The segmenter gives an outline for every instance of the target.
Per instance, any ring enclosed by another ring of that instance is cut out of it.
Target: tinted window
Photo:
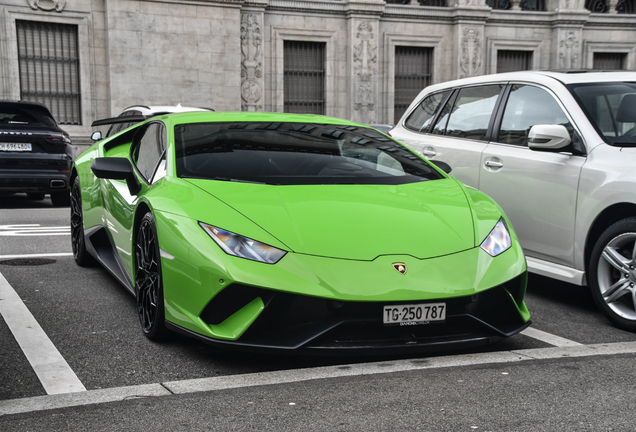
[[[414,109],[405,122],[405,127],[408,129],[420,132],[427,132],[434,117],[440,107],[440,105],[446,98],[451,90],[443,92],[437,93],[428,96]]]
[[[604,83],[577,85],[570,86],[570,89],[597,130],[606,141],[611,144],[636,144],[636,84],[616,82],[617,83]]]
[[[177,176],[229,181],[242,181],[283,185],[306,184],[399,184],[444,178],[425,161],[385,135],[369,128],[341,125],[292,123],[204,123],[176,125],[175,130]]]
[[[435,126],[434,133],[442,134],[455,137],[476,140],[485,140],[492,112],[502,88],[502,85],[487,85],[489,86],[470,87],[461,89],[451,110],[445,109]]]
[[[136,142],[133,152],[133,160],[142,176],[149,182],[150,182],[158,165],[161,160],[166,148],[165,139],[165,129],[162,123],[152,123],[148,125],[140,138],[135,140]]]
[[[544,89],[528,85],[513,85],[505,109],[499,134],[498,142],[517,145],[527,146],[527,139],[530,128],[535,125],[564,125],[572,135],[573,128],[567,117],[554,97]]]

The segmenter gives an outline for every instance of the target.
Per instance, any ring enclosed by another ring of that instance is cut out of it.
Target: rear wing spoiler
[[[136,115],[134,116],[123,116],[119,117],[102,119],[94,121],[91,125],[93,127],[98,126],[115,124],[124,123],[132,123],[141,122],[146,120],[151,117],[140,115]]]

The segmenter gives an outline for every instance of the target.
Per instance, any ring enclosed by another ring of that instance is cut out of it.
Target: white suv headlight
[[[200,225],[210,236],[227,254],[255,261],[271,264],[277,263],[287,252],[279,249],[243,236],[222,229],[199,221]]]
[[[510,248],[512,244],[511,238],[505,222],[503,218],[500,219],[493,229],[481,244],[480,247],[490,255],[493,257],[497,256]]]

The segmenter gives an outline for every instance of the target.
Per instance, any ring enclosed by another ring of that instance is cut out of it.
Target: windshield
[[[590,121],[608,144],[620,146],[636,146],[636,83],[620,82],[602,83],[569,85],[569,88],[582,107]]]
[[[175,125],[176,166],[178,177],[286,185],[311,184],[400,184],[445,178],[425,161],[385,135],[369,128],[347,125],[270,122],[210,122]]]

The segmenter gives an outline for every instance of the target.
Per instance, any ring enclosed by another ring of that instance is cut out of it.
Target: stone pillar
[[[241,31],[240,35],[241,41],[241,107],[242,111],[263,111],[264,84],[263,73],[263,35],[264,7],[256,9],[252,3],[250,8],[244,8],[241,12]]]
[[[584,6],[584,0],[559,0],[557,14],[554,21],[552,49],[553,57],[551,62],[553,68],[562,69],[578,69],[583,67],[583,28],[588,18],[590,13]]]
[[[461,78],[481,75],[485,73],[486,44],[485,37],[485,24],[491,12],[491,8],[485,5],[485,2],[481,2],[477,0],[459,0],[455,8],[455,40],[458,42],[455,44],[456,72],[456,77]]]
[[[353,78],[353,105],[352,120],[363,123],[377,123],[377,114],[376,109],[378,98],[378,21],[364,20],[355,21],[352,50]]]

